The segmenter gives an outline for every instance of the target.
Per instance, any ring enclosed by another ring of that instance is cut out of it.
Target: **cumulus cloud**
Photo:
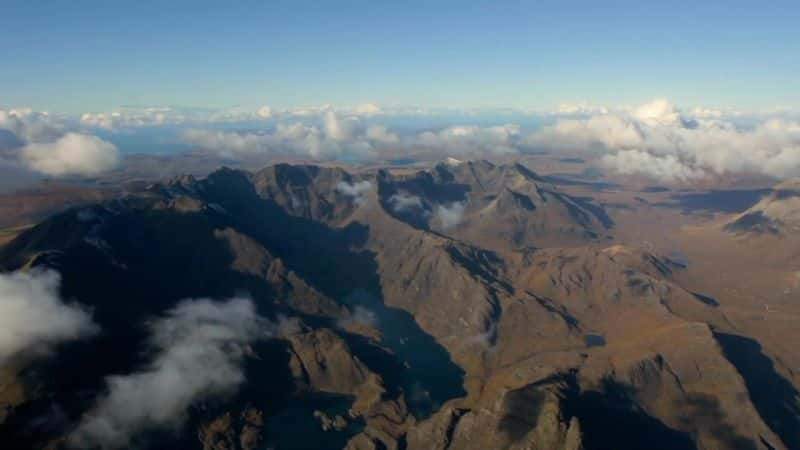
[[[448,205],[437,205],[435,212],[435,216],[443,230],[458,225],[462,220],[466,205],[466,201],[460,201],[458,202],[454,202]]]
[[[703,109],[698,116],[686,116],[666,100],[657,100],[627,111],[595,115],[588,118],[562,120],[528,137],[526,141],[531,146],[555,149],[594,149],[609,153],[602,159],[607,166],[626,174],[642,174],[666,181],[686,181],[713,175],[733,173],[754,173],[784,178],[800,175],[800,123],[781,120],[769,120],[748,128],[742,128],[724,120],[724,115]]]
[[[46,112],[38,112],[27,108],[22,109],[0,110],[0,128],[13,133],[21,142],[50,140],[54,139],[62,134],[64,126],[63,121],[53,116]]]
[[[349,183],[344,181],[339,182],[336,186],[336,191],[348,197],[352,198],[354,202],[360,205],[366,202],[366,195],[372,188],[372,183],[366,180],[353,183]]]
[[[397,193],[396,193],[389,197],[388,202],[394,212],[400,213],[423,209],[424,207],[422,200],[419,196],[413,195],[402,191]]]
[[[450,126],[439,130],[416,133],[399,134],[382,125],[370,123],[362,117],[383,113],[381,109],[367,108],[363,106],[349,112],[342,112],[334,109],[292,110],[291,114],[281,114],[273,128],[257,131],[223,131],[198,128],[186,130],[183,134],[183,142],[230,157],[243,158],[261,155],[288,155],[323,160],[339,159],[376,160],[390,153],[430,153],[438,156],[457,155],[497,155],[518,153],[523,143],[520,127],[514,124],[495,126]]]
[[[373,115],[378,114],[382,112],[381,108],[379,106],[372,103],[366,103],[357,106],[354,110],[356,114],[367,115]]]
[[[0,148],[3,152],[0,156],[6,166],[17,164],[22,169],[29,169],[42,174],[53,176],[76,175],[95,175],[115,167],[120,159],[116,146],[95,136],[73,132],[66,132],[64,122],[47,113],[28,110],[0,110]]]
[[[270,323],[258,316],[251,301],[247,299],[236,298],[225,302],[217,302],[206,299],[183,301],[165,315],[150,324],[150,344],[155,354],[151,363],[140,371],[130,374],[107,377],[107,392],[100,397],[68,439],[75,448],[120,448],[129,446],[133,437],[149,428],[178,427],[184,423],[189,405],[207,396],[230,394],[245,380],[241,364],[251,342],[272,336],[279,331],[280,325]]]
[[[258,109],[256,113],[257,116],[263,119],[268,119],[274,116],[275,113],[271,107],[265,105]]]
[[[79,305],[63,303],[59,296],[60,276],[57,272],[50,270],[43,271],[19,272],[7,274],[0,274],[0,365],[10,358],[18,356],[28,357],[49,352],[54,345],[66,341],[87,337],[98,330],[87,310]]]
[[[360,159],[374,159],[378,154],[378,149],[384,146],[399,143],[399,137],[381,126],[367,126],[356,116],[342,116],[332,111],[326,111],[317,122],[307,123],[302,121],[278,122],[273,129],[255,132],[219,131],[203,129],[189,129],[184,131],[182,138],[183,142],[233,158],[244,158],[268,155],[288,155],[322,160],[349,157]]]
[[[53,142],[39,143],[30,143],[21,150],[22,158],[30,168],[42,173],[53,176],[76,175],[96,175],[114,168],[119,163],[119,153],[116,146],[95,136],[75,133],[67,133]]]

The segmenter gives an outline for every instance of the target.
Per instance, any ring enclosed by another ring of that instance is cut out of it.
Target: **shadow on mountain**
[[[505,395],[504,406],[505,414],[501,420],[499,426],[502,431],[507,434],[512,442],[516,442],[523,438],[526,434],[535,428],[537,424],[538,418],[546,400],[547,395],[542,386],[543,383],[535,383],[524,387],[510,391]]]
[[[696,446],[688,434],[672,429],[648,414],[635,402],[632,388],[607,378],[603,383],[601,390],[580,391],[573,379],[565,397],[565,412],[568,417],[576,417],[580,420],[585,450],[639,449],[644,450],[694,450]]]
[[[709,395],[697,394],[689,394],[687,399],[689,407],[689,414],[681,420],[686,426],[706,430],[725,446],[723,448],[734,450],[758,450],[756,443],[744,436],[738,434],[733,426],[727,423],[725,414],[720,407],[717,399]]]
[[[376,314],[376,326],[382,334],[381,343],[389,347],[396,356],[394,361],[386,358],[385,354],[365,349],[363,343],[352,350],[368,350],[359,354],[370,359],[364,362],[371,368],[382,374],[389,374],[388,381],[403,388],[409,408],[418,418],[424,418],[429,416],[448,400],[466,395],[463,385],[464,371],[452,361],[448,352],[417,325],[413,316],[404,310],[386,307],[380,298],[361,288],[344,299],[345,303],[352,306],[361,306]],[[397,367],[399,361],[403,366]]]
[[[556,175],[546,175],[540,177],[542,181],[550,183],[557,186],[577,186],[589,188],[595,191],[604,191],[617,189],[621,187],[620,185],[614,183],[595,181],[587,181],[574,179]]]
[[[43,440],[58,433],[13,427],[14,420],[22,424],[48,413],[53,405],[64,405],[64,423],[75,422],[92,405],[96,392],[102,392],[107,375],[131,373],[148,363],[146,321],[165,312],[182,299],[203,297],[221,299],[239,295],[252,297],[260,315],[273,318],[280,313],[298,315],[276,299],[276,293],[264,277],[247,274],[231,269],[234,258],[229,244],[215,235],[214,230],[230,228],[255,240],[315,289],[342,303],[355,291],[365,292],[378,315],[387,346],[397,355],[393,362],[386,352],[350,337],[354,353],[383,375],[392,370],[386,380],[407,390],[410,405],[416,406],[416,413],[426,417],[444,401],[463,394],[463,371],[451,361],[450,355],[432,337],[423,332],[409,313],[384,306],[375,255],[361,248],[368,237],[368,228],[358,223],[338,230],[308,219],[292,216],[271,200],[259,197],[244,172],[220,169],[201,183],[198,198],[221,207],[196,211],[180,211],[154,207],[154,199],[138,199],[119,204],[98,223],[79,220],[75,210],[58,215],[29,230],[0,251],[0,266],[5,270],[16,270],[33,258],[35,266],[42,264],[58,269],[62,276],[62,296],[89,305],[103,332],[95,338],[66,345],[51,358],[38,363],[25,372],[27,379],[55,395],[31,402],[13,414],[1,429],[0,441],[23,445],[30,439]],[[248,401],[267,406],[268,417],[293,404],[291,396],[295,391],[287,366],[285,345],[277,341],[258,346],[260,360],[247,362],[247,382],[234,404]],[[94,244],[83,238],[88,234],[97,234]],[[426,393],[415,403],[413,390]],[[306,405],[313,410],[316,399],[309,397]],[[353,399],[337,399],[337,404],[348,405]],[[407,361],[409,368],[397,371],[402,361]]]
[[[708,192],[700,193],[678,194],[669,197],[675,202],[663,203],[658,203],[657,206],[672,207],[676,207],[681,208],[683,213],[687,214],[703,212],[735,213],[744,211],[756,204],[762,197],[772,192],[772,189],[752,189],[748,190],[712,190]]]
[[[726,357],[737,369],[744,379],[752,402],[763,419],[770,427],[784,442],[790,448],[800,448],[800,402],[796,388],[786,379],[778,373],[771,359],[764,354],[759,343],[752,339],[737,335],[721,333],[715,333],[715,337],[720,344]]]

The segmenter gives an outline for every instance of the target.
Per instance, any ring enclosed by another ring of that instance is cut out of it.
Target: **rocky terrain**
[[[90,314],[95,331],[57,344],[44,355],[28,351],[0,355],[0,440],[12,448],[395,449],[784,449],[798,446],[796,399],[785,399],[785,410],[774,409],[776,391],[757,398],[739,348],[750,342],[715,299],[684,285],[686,266],[660,253],[616,242],[614,217],[598,202],[566,191],[521,163],[500,165],[484,161],[449,161],[425,170],[404,173],[384,169],[350,172],[339,168],[280,164],[255,172],[221,169],[204,178],[177,176],[130,193],[58,213],[25,230],[0,249],[0,266],[6,273],[58,273],[58,295]],[[794,185],[781,187],[725,227],[737,233],[755,226],[758,231],[792,233],[797,211]],[[130,386],[141,387],[133,397],[123,395]]]
[[[753,206],[737,216],[724,226],[726,230],[735,234],[757,234],[792,235],[800,231],[800,180],[791,180],[776,185],[770,194],[766,196]]]

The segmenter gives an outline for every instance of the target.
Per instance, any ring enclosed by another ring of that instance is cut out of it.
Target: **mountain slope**
[[[785,448],[754,408],[747,386],[716,340],[731,327],[712,301],[681,288],[672,275],[682,269],[653,254],[624,246],[603,247],[586,232],[607,229],[601,212],[550,187],[525,168],[478,162],[441,166],[405,178],[382,172],[353,174],[335,168],[277,165],[255,173],[222,169],[203,179],[176,177],[120,199],[67,211],[28,229],[0,250],[0,265],[5,271],[49,267],[62,273],[61,295],[91,307],[101,335],[65,346],[51,358],[13,370],[31,395],[10,412],[0,430],[0,438],[24,448],[63,443],[113,375],[135,373],[148,365],[147,325],[186,298],[250,296],[258,313],[278,327],[274,339],[254,344],[243,354],[244,381],[234,393],[192,404],[180,433],[149,432],[137,437],[137,444],[158,446],[252,448],[253,441],[291,450],[325,442],[330,448],[467,448],[478,443],[506,448],[653,448],[652,437],[668,448]],[[465,204],[458,223],[443,228],[441,206],[454,214],[452,202]],[[29,427],[55,404],[63,411],[57,424]],[[550,242],[567,242],[567,247],[529,248]],[[407,210],[398,212],[400,194]]]

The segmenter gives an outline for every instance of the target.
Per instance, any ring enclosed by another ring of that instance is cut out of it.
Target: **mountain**
[[[393,175],[383,171],[379,177],[381,201],[387,211],[410,224],[484,247],[500,251],[531,246],[571,245],[604,239],[614,223],[603,209],[588,199],[567,195],[521,164],[496,165],[486,161],[469,161],[457,164],[440,164],[430,170],[407,175]]]
[[[35,274],[47,269],[60,273],[60,297],[80,304],[100,329],[95,335],[63,344],[43,358],[11,358],[0,373],[1,441],[18,448],[119,447],[233,449],[275,448],[426,449],[511,448],[558,449],[651,448],[788,448],[788,437],[754,405],[747,385],[721,344],[734,330],[713,300],[681,287],[675,274],[684,269],[653,253],[605,242],[614,225],[598,205],[561,192],[525,167],[476,161],[445,164],[407,175],[385,171],[353,173],[334,167],[277,165],[255,172],[221,169],[204,178],[176,177],[102,203],[69,209],[26,230],[0,249],[2,271]],[[154,387],[158,395],[127,397],[120,412],[102,402],[130,384]],[[228,315],[177,327],[188,308],[191,319],[230,309],[236,313],[235,326],[227,329]],[[166,368],[180,373],[180,381],[162,389]]]
[[[800,230],[800,180],[795,179],[781,183],[774,187],[771,193],[763,198],[756,204],[727,223],[724,228],[731,233],[740,234],[770,234],[780,236],[792,235]]]

